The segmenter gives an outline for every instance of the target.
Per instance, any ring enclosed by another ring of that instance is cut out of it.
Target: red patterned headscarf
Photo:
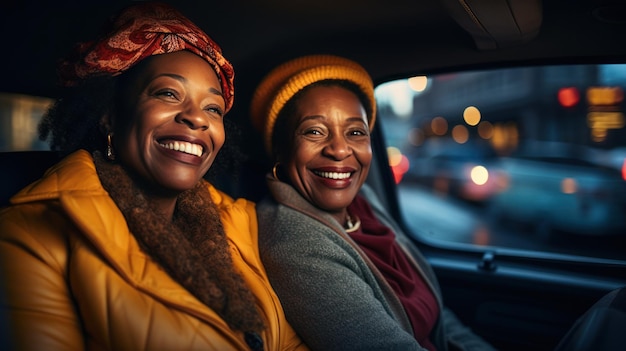
[[[232,107],[234,95],[234,73],[232,65],[222,56],[221,48],[203,31],[179,12],[167,4],[150,2],[146,2],[127,8],[111,19],[100,38],[96,40],[77,44],[71,54],[59,64],[60,83],[64,86],[74,86],[81,79],[104,75],[117,76],[149,56],[188,50],[200,56],[212,66],[220,80],[226,111]]]

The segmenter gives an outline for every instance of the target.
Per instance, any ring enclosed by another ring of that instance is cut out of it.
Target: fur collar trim
[[[98,151],[93,153],[97,172],[102,184],[123,213],[130,230],[137,239],[142,249],[168,272],[172,277],[201,301],[214,310],[234,329],[246,332],[257,333],[265,328],[262,318],[256,308],[254,296],[241,276],[234,269],[229,247],[218,210],[212,200],[204,180],[200,181],[194,188],[184,192],[179,195],[172,222],[159,214],[152,204],[147,201],[141,188],[119,164],[107,162]]]

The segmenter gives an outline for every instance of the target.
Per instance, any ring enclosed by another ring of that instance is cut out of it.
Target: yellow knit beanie
[[[375,122],[376,108],[373,83],[369,74],[362,66],[355,62],[345,58],[329,55],[312,55],[297,58],[282,64],[274,69],[264,78],[255,91],[251,104],[251,118],[254,126],[263,136],[267,152],[271,154],[272,136],[277,117],[287,102],[298,92],[304,88],[316,82],[332,79],[349,81],[357,85],[369,100],[371,113],[368,117],[369,127],[372,131]]]

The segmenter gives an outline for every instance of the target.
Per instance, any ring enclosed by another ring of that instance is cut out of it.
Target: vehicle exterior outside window
[[[511,248],[626,260],[626,247],[617,244],[626,237],[626,136],[623,93],[626,88],[626,64],[580,64],[503,68],[418,76],[380,84],[376,90],[385,141],[388,146],[390,165],[397,184],[401,210],[408,226],[423,239],[438,241]],[[398,167],[398,159],[404,159],[404,167]]]
[[[487,201],[499,191],[504,184],[503,174],[498,170],[497,155],[492,146],[484,140],[475,140],[469,141],[464,144],[460,144],[451,138],[442,137],[428,139],[418,148],[414,148],[414,153],[408,156],[409,168],[404,177],[406,182],[413,181],[424,186],[440,196],[452,196],[472,202],[482,202]]]
[[[585,236],[623,235],[626,230],[626,182],[622,173],[620,164],[603,164],[608,152],[577,145],[528,141],[519,151],[508,157],[503,157],[500,162],[502,170],[509,178],[509,185],[490,200],[490,216],[495,220],[502,222],[531,223],[540,238],[549,239],[551,234],[558,230]]]

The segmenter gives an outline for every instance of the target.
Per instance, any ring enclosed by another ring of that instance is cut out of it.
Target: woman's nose
[[[341,160],[346,158],[352,154],[352,149],[349,143],[344,137],[340,136],[333,136],[328,142],[324,149],[324,153],[328,156],[332,157],[336,159]]]
[[[177,122],[186,124],[188,127],[195,130],[195,129],[208,130],[210,122],[208,117],[203,109],[194,105],[190,103],[181,111],[177,114],[176,119]]]

